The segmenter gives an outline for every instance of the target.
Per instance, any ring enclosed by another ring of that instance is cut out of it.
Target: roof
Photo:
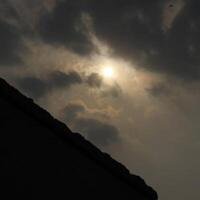
[[[122,181],[149,199],[154,200],[158,199],[157,193],[150,187],[145,183],[143,179],[138,176],[130,174],[129,170],[124,166],[120,163],[113,159],[107,154],[101,151],[90,142],[85,139],[84,137],[77,133],[73,133],[65,124],[59,121],[53,117],[46,111],[34,103],[32,99],[28,98],[23,95],[17,90],[1,78],[0,79],[0,98],[2,98],[16,107],[32,118],[52,131],[53,133],[67,144],[72,146],[80,151],[80,152],[103,168],[108,171]]]

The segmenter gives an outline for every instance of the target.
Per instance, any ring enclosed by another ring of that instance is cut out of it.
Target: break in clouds
[[[0,5],[0,75],[56,116],[67,123],[74,132],[78,131],[105,151],[109,152],[112,156],[126,164],[134,174],[138,174],[145,178],[158,192],[160,199],[199,199],[199,193],[196,187],[200,184],[199,177],[200,162],[198,158],[198,153],[200,149],[199,124],[200,110],[198,106],[200,98],[199,90],[200,86],[199,53],[200,39],[199,41],[200,19],[199,13],[200,2],[193,0],[157,0],[153,1],[141,0],[38,0],[1,0]],[[102,73],[103,65],[111,65],[114,71],[113,78],[105,77]]]

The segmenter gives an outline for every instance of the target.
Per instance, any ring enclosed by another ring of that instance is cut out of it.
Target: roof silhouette
[[[65,124],[59,121],[53,117],[46,111],[34,103],[32,99],[28,98],[23,95],[16,89],[8,84],[7,82],[0,78],[0,97],[19,109],[24,113],[41,124],[49,129],[58,137],[65,143],[74,147],[79,151],[85,156],[106,170],[113,175],[118,179],[119,179],[140,193],[141,193],[149,199],[155,200],[158,199],[157,193],[150,187],[145,183],[143,179],[138,176],[130,174],[129,170],[124,166],[120,163],[113,159],[107,154],[101,151],[90,142],[83,138],[84,137],[77,133],[73,133]]]

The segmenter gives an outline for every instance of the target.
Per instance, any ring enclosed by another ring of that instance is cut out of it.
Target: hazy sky
[[[158,192],[160,200],[177,200],[200,199],[199,187],[200,183],[200,161],[198,153],[200,152],[200,89],[200,1],[194,0],[103,0],[0,0],[0,76],[4,78],[64,122],[75,132],[81,132],[85,137],[126,165],[132,173],[139,175]]]

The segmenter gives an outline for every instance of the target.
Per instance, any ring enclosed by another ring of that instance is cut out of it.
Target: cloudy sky
[[[200,183],[200,160],[198,154],[200,150],[200,109],[199,105],[200,99],[200,2],[195,0],[47,0],[0,0],[0,76],[16,87],[69,126],[75,132],[80,132],[89,140],[127,166],[133,174],[137,174],[144,178],[146,182],[155,188],[159,195],[159,199],[168,200],[200,199],[199,187]]]

